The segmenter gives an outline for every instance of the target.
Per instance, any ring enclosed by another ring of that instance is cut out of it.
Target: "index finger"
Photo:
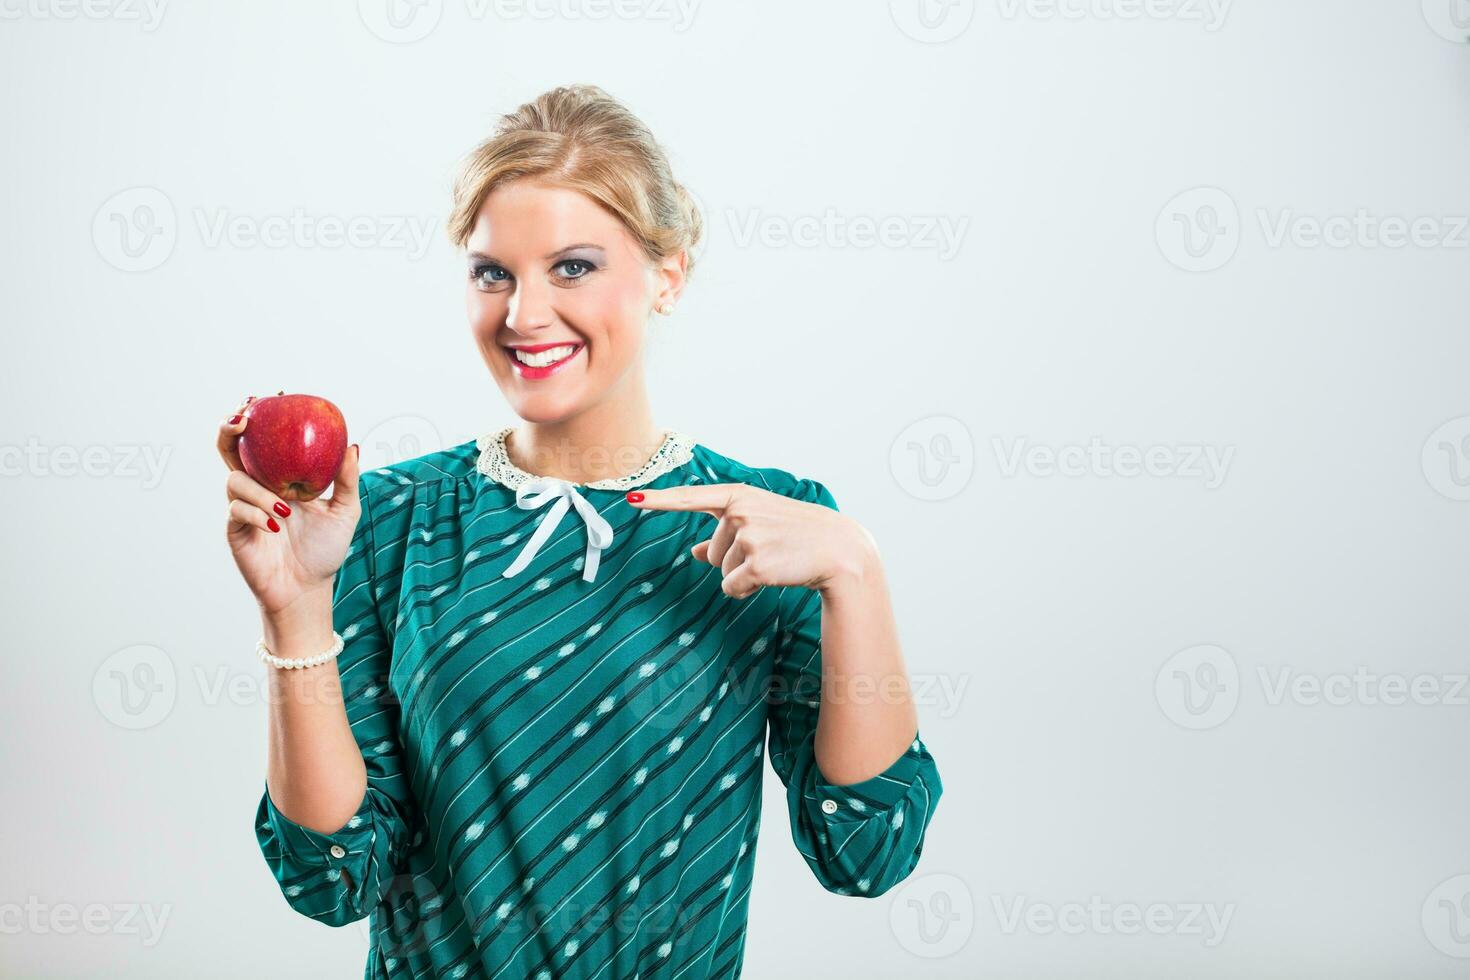
[[[247,421],[243,416],[243,409],[252,401],[254,396],[247,396],[231,416],[221,423],[217,438],[217,449],[230,471],[245,469],[239,457],[237,445],[240,434],[244,431]],[[232,424],[231,418],[240,417],[238,422]]]
[[[723,516],[724,510],[730,506],[734,494],[746,485],[735,483],[671,487],[658,489],[643,489],[636,492],[642,495],[642,500],[628,501],[634,506],[645,509],[680,511],[703,511],[717,518]]]

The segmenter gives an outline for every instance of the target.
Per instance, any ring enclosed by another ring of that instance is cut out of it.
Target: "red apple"
[[[331,485],[343,461],[348,444],[345,419],[339,409],[327,399],[305,394],[282,394],[252,400],[242,413],[248,421],[238,441],[239,458],[248,475],[284,500],[305,501],[317,498]]]

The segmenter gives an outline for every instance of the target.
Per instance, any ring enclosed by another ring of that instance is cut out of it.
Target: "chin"
[[[511,406],[517,415],[526,422],[540,424],[548,424],[560,422],[579,414],[579,406],[569,400],[541,396],[528,398],[510,399]]]

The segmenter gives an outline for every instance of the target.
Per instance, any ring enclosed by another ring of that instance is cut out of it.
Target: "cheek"
[[[639,289],[620,288],[604,291],[595,301],[587,303],[582,316],[571,320],[590,328],[584,331],[593,345],[593,360],[598,370],[619,373],[637,357],[642,345],[645,327],[645,312],[643,294]]]
[[[646,288],[639,278],[629,278],[605,281],[600,289],[583,291],[586,295],[579,298],[584,322],[596,323],[599,332],[620,347],[636,347],[641,336],[646,316]]]
[[[630,283],[609,278],[581,288],[566,290],[557,297],[556,311],[565,322],[585,336],[590,343],[601,348],[604,357],[618,357],[620,351],[630,347],[636,348],[641,337],[646,312],[644,291],[637,281]]]
[[[466,309],[470,326],[477,335],[493,337],[498,333],[500,325],[504,320],[504,304],[496,294],[487,293],[472,286],[468,286],[466,294]]]
[[[624,319],[641,322],[647,301],[647,287],[642,277],[629,276],[618,280],[614,287],[612,301],[614,306],[620,310]]]

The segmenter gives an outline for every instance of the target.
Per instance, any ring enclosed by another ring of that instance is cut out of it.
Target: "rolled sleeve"
[[[812,801],[830,823],[853,819],[864,819],[891,814],[905,801],[916,788],[922,787],[937,774],[932,757],[917,734],[902,754],[880,774],[857,783],[841,785],[828,782],[815,765],[812,783]]]
[[[277,809],[266,787],[257,811],[257,830],[261,849],[291,907],[308,917],[334,925],[343,925],[365,917],[372,909],[363,907],[363,887],[380,879],[379,869],[389,860],[390,838],[377,832],[380,817],[369,790],[361,806],[340,831],[327,835],[294,822]]]

